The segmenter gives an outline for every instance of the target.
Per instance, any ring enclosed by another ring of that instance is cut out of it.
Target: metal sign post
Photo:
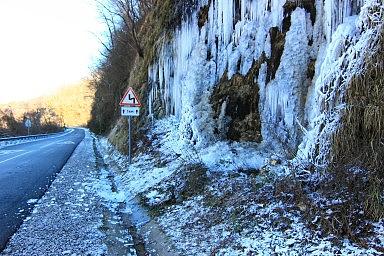
[[[129,125],[128,131],[129,129],[128,136],[128,140],[129,154],[128,152],[129,156],[129,163],[131,166],[131,161],[132,163],[131,158],[131,116],[128,116],[128,127]]]
[[[131,117],[134,116],[139,116],[139,115],[141,104],[138,98],[135,93],[131,87],[129,87],[125,94],[120,102],[121,110],[121,115],[124,116],[128,116],[128,156],[129,164],[133,163],[132,162],[131,147],[131,124],[132,126]]]

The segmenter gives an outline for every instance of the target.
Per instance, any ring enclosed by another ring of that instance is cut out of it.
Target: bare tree
[[[139,31],[143,20],[153,5],[154,0],[110,0],[106,3],[96,0],[100,8],[101,15],[108,29],[109,37],[109,46],[102,42],[102,43],[109,53],[115,45],[115,40],[121,40],[130,47],[134,49],[141,58],[144,54],[139,35]],[[118,33],[117,26],[119,26],[122,33]]]
[[[107,27],[108,38],[108,42],[102,42],[105,49],[101,54],[104,58],[99,62],[97,68],[94,70],[90,85],[95,91],[95,100],[92,106],[91,119],[88,125],[95,132],[100,133],[104,133],[108,131],[119,116],[119,101],[128,83],[130,73],[133,67],[136,56],[144,57],[144,52],[143,47],[144,41],[140,34],[145,19],[150,12],[155,0],[95,0],[98,4],[101,17]]]

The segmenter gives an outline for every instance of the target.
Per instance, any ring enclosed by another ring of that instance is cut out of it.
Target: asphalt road
[[[83,130],[79,129],[74,129],[65,133],[34,141],[7,147],[0,149],[0,252],[3,250],[8,240],[21,224],[24,218],[30,214],[34,199],[41,198],[54,179],[56,175],[63,167],[77,146],[83,139],[85,134]]]

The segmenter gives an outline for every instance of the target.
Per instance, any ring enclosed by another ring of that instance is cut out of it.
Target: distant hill
[[[89,82],[85,80],[80,82],[77,84],[69,85],[61,88],[55,93],[48,96],[43,96],[32,100],[17,102],[13,102],[5,104],[0,104],[0,109],[10,108],[16,117],[21,117],[26,112],[40,108],[49,108],[53,109],[55,113],[63,119],[66,126],[85,126],[90,118],[90,112],[94,96],[94,92],[89,87]]]

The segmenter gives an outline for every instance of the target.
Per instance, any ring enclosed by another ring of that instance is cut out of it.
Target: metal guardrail
[[[64,132],[51,133],[47,134],[39,134],[26,136],[8,137],[0,138],[0,142],[6,141],[19,140],[26,140],[42,138],[63,133],[66,131],[62,131]]]

